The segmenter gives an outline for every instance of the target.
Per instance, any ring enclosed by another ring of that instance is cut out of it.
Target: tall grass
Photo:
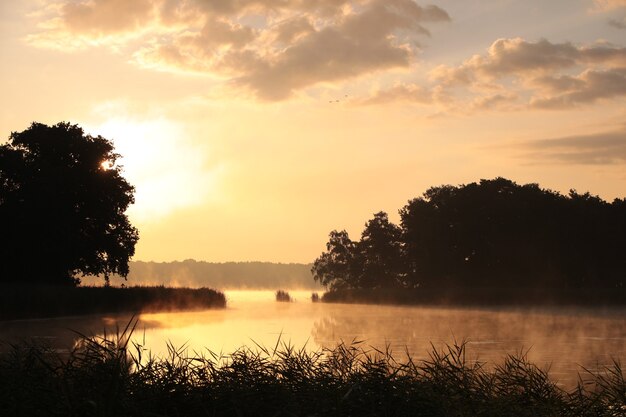
[[[60,355],[44,347],[28,345],[15,346],[0,358],[0,409],[3,415],[18,416],[343,416],[609,416],[626,416],[626,386],[623,373],[618,363],[601,375],[595,376],[592,384],[580,384],[571,392],[563,391],[550,380],[547,373],[529,362],[524,355],[507,356],[501,364],[488,370],[481,364],[466,360],[464,343],[455,344],[442,350],[432,349],[429,360],[417,361],[410,358],[399,363],[388,350],[375,350],[358,341],[312,353],[278,341],[275,347],[244,347],[228,355],[220,355],[209,351],[192,353],[170,345],[166,357],[155,358],[146,353],[141,344],[129,342],[135,322],[114,335],[100,338],[82,336],[69,355]]]

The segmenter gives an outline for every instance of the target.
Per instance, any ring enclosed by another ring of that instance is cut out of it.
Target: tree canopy
[[[588,193],[580,194],[573,190],[567,195],[541,188],[536,184],[519,185],[505,178],[497,178],[459,186],[445,185],[428,189],[422,196],[411,200],[399,211],[401,222],[399,226],[390,223],[385,212],[377,213],[366,225],[360,241],[351,241],[346,231],[331,232],[327,250],[314,263],[312,271],[314,278],[330,288],[427,287],[554,288],[623,287],[626,281],[626,200],[620,198],[610,203]]]
[[[3,234],[0,255],[0,282],[14,283],[76,284],[80,282],[78,275],[103,275],[108,284],[108,276],[114,273],[125,277],[128,273],[128,261],[132,257],[139,232],[131,225],[125,211],[134,201],[134,188],[121,176],[121,168],[116,162],[119,157],[110,141],[100,136],[89,136],[78,126],[64,122],[51,126],[35,122],[25,131],[11,133],[8,142],[0,147],[0,228]]]

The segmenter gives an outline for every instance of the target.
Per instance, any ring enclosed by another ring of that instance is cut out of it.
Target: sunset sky
[[[567,193],[570,187],[609,199],[626,197],[626,0],[445,0],[428,2],[401,0],[22,0],[0,2],[0,139],[5,142],[11,131],[23,131],[34,121],[51,124],[66,120],[114,141],[123,163],[125,176],[136,188],[136,203],[128,214],[141,233],[134,260],[171,260],[311,262],[323,251],[330,229],[347,229],[355,239],[373,213],[383,210],[398,222],[398,209],[433,185],[466,183],[499,176]]]

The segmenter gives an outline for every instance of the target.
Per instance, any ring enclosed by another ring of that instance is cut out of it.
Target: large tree
[[[406,274],[403,262],[403,252],[401,238],[401,229],[389,221],[387,213],[380,212],[375,214],[373,218],[366,223],[360,241],[352,241],[345,230],[331,232],[326,246],[327,251],[322,253],[314,262],[312,272],[314,279],[332,290],[355,288],[387,288],[405,285],[404,279]]]
[[[626,199],[617,199],[610,203],[588,193],[580,194],[573,190],[567,195],[541,188],[535,183],[520,185],[504,177],[457,186],[447,185],[429,188],[422,196],[409,201],[400,211],[401,227],[391,224],[386,213],[379,212],[367,223],[359,241],[351,241],[346,232],[332,232],[325,252],[315,261],[313,269],[314,278],[330,288],[364,288],[371,289],[387,287],[426,288],[479,288],[536,289],[540,290],[625,287],[626,280]]]
[[[116,162],[119,156],[110,141],[100,136],[88,136],[79,126],[61,122],[52,127],[34,122],[26,131],[11,133],[7,143],[0,147],[0,228],[2,232],[0,256],[0,282],[17,283],[78,284],[80,275],[103,275],[107,283],[110,274],[118,274],[125,277],[128,273],[128,261],[132,257],[139,232],[131,225],[125,211],[134,201],[134,188],[121,176],[121,168]]]
[[[359,279],[361,272],[360,261],[358,256],[356,242],[352,241],[345,230],[340,231],[334,230],[329,233],[329,240],[326,245],[327,251],[322,253],[314,262],[311,270],[314,280],[319,282],[324,286],[332,290],[352,288],[357,288]]]
[[[390,222],[387,213],[381,211],[375,214],[373,218],[367,222],[357,246],[358,252],[362,260],[362,270],[358,285],[363,288],[382,288],[397,287],[403,284],[404,270],[402,244],[401,240],[402,230],[396,225]]]

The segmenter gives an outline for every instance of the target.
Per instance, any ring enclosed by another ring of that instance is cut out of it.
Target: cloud
[[[626,96],[626,48],[600,43],[589,45],[577,45],[570,43],[552,43],[544,39],[532,42],[519,38],[512,39],[498,39],[490,46],[485,54],[472,56],[456,67],[440,66],[431,71],[431,79],[444,88],[461,90],[460,100],[473,103],[488,102],[490,97],[499,98],[501,103],[511,102],[518,98],[532,108],[557,109],[587,104],[606,99],[613,99]],[[473,108],[480,109],[480,105]]]
[[[595,11],[607,11],[616,9],[626,7],[626,0],[594,0]]]
[[[567,108],[582,104],[592,103],[601,99],[609,99],[622,96],[626,96],[626,67],[601,71],[587,70],[577,76],[573,77],[564,76],[557,78],[545,78],[541,81],[547,84],[556,94],[545,97],[533,98],[530,102],[531,107],[544,108]]]
[[[280,22],[275,29],[275,41],[280,44],[288,45],[295,41],[300,37],[309,35],[315,31],[315,27],[309,18],[300,16]]]
[[[409,67],[419,51],[419,38],[430,35],[424,24],[451,20],[446,12],[437,6],[420,6],[412,0],[225,0],[218,1],[190,0],[184,2],[169,0],[139,0],[131,2],[120,0],[85,0],[76,2],[65,0],[45,22],[41,32],[30,36],[27,41],[39,46],[72,49],[109,44],[119,48],[130,35],[140,40],[128,45],[136,63],[144,67],[162,70],[198,72],[229,81],[229,85],[247,89],[263,100],[284,100],[296,92],[321,83],[334,83],[376,72]]]
[[[429,82],[421,85],[413,83],[397,84],[374,92],[369,98],[360,100],[359,104],[374,104],[394,101],[411,102],[418,104],[435,104],[445,111],[467,114],[484,110],[561,109],[590,104],[598,101],[616,99],[626,96],[626,48],[603,43],[596,43],[589,45],[578,45],[571,43],[553,43],[544,39],[534,42],[519,38],[495,40],[484,54],[475,54],[457,66],[439,65],[429,72]]]
[[[470,111],[480,110],[501,109],[499,110],[508,109],[514,109],[516,108],[515,104],[519,98],[517,94],[513,93],[495,93],[497,94],[485,95],[477,97],[470,103]]]
[[[498,39],[489,47],[486,55],[475,55],[457,67],[441,66],[434,69],[431,74],[432,78],[444,84],[468,84],[478,81],[488,82],[507,76],[523,77],[536,76],[574,67],[578,65],[597,65],[602,64],[609,65],[626,66],[626,48],[616,47],[600,44],[588,46],[577,46],[571,43],[554,44],[544,39],[536,42],[530,42],[520,38]]]
[[[153,11],[153,5],[152,0],[135,0],[131,1],[123,0],[97,0],[97,1],[74,3],[65,3],[62,7],[62,18],[66,28],[72,33],[91,34],[97,35],[110,34],[135,30],[145,21],[151,18]]]
[[[626,16],[621,19],[622,20],[614,19],[609,19],[608,24],[613,27],[619,29],[626,30]]]
[[[530,141],[520,145],[526,158],[537,161],[557,162],[571,164],[593,165],[626,164],[626,126],[616,130],[596,133]]]
[[[403,102],[426,104],[431,104],[435,102],[436,93],[426,88],[416,84],[410,84],[399,84],[389,89],[377,91],[370,97],[356,101],[357,104],[366,105],[385,104],[385,103],[402,101]]]
[[[157,0],[139,0],[133,1],[115,0],[62,1],[58,2],[43,0],[41,9],[30,15],[39,19],[38,26],[40,30],[25,37],[26,42],[34,46],[65,51],[71,51],[105,45],[115,50],[132,40],[139,38],[154,28],[157,23],[158,15]]]
[[[255,57],[253,64],[245,66],[251,71],[237,79],[237,83],[248,86],[264,99],[274,100],[287,98],[293,91],[322,82],[331,82],[350,78],[376,71],[409,66],[412,53],[411,46],[403,43],[398,31],[406,31],[412,34],[423,34],[427,32],[419,23],[423,16],[422,9],[413,3],[404,1],[386,2],[374,2],[362,12],[349,15],[338,24],[322,28],[304,37],[298,42],[274,54]],[[396,8],[387,6],[395,3]]]

